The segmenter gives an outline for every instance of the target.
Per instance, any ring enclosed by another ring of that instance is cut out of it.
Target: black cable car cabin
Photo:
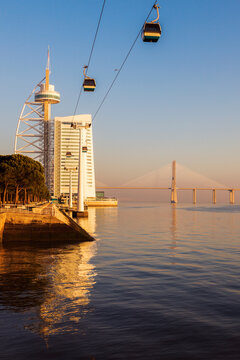
[[[159,39],[161,35],[161,27],[159,23],[145,23],[143,28],[142,35],[142,40],[145,42],[157,42]]]
[[[83,146],[82,148],[82,152],[87,152],[88,149],[87,146]]]
[[[72,153],[69,151],[66,152],[66,157],[68,158],[72,156]]]
[[[84,91],[94,91],[96,86],[95,80],[90,78],[85,78],[83,84]]]

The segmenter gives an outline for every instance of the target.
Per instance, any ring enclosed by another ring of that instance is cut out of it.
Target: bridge
[[[192,199],[194,204],[198,203],[197,202],[197,191],[212,191],[212,204],[216,204],[217,200],[216,191],[225,191],[229,192],[229,204],[235,204],[235,192],[240,190],[240,188],[218,187],[177,187],[176,182],[176,163],[175,159],[172,163],[172,182],[170,187],[162,187],[128,186],[100,186],[95,188],[97,189],[106,190],[110,189],[125,190],[167,190],[171,191],[171,195],[170,202],[174,204],[178,203],[178,191],[192,191]]]

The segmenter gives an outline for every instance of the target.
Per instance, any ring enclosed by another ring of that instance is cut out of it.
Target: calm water
[[[53,248],[11,248],[3,246],[0,250],[0,359],[171,359],[240,359],[240,267],[239,260],[240,228],[240,206],[200,206],[141,203],[122,204],[118,209],[92,209],[88,220],[81,220],[81,224],[97,238],[97,242]]]

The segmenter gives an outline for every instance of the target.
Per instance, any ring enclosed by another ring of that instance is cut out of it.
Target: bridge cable
[[[136,43],[140,34],[141,34],[144,24],[139,31],[136,38],[135,39],[129,50],[120,67],[117,73],[109,87],[98,108],[97,109],[93,117],[93,121],[95,119],[98,113],[105,101],[112,88],[118,77],[128,58]],[[145,21],[146,23],[152,11],[154,6],[157,2],[157,0],[155,0],[153,5]]]
[[[103,13],[106,1],[107,0],[103,0],[103,3],[99,19],[95,34],[92,46],[90,53],[90,55],[88,61],[86,70],[86,74],[87,74],[88,68],[90,65],[91,60],[95,44],[99,29]],[[83,89],[83,88],[82,84],[81,86],[78,97],[74,112],[74,113],[73,117],[74,115],[75,117],[76,113],[79,103]]]

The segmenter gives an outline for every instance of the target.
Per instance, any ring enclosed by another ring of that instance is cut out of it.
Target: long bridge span
[[[214,187],[177,187],[176,182],[176,161],[172,161],[172,183],[170,187],[146,187],[140,186],[142,187],[133,186],[135,187],[123,186],[99,186],[95,188],[97,189],[106,190],[110,189],[125,190],[170,190],[171,192],[171,203],[176,203],[178,202],[177,197],[177,192],[184,190],[182,191],[188,190],[192,191],[193,197],[193,203],[196,204],[197,200],[197,191],[212,191],[212,204],[216,204],[217,199],[216,194],[217,191],[228,191],[229,193],[229,203],[231,204],[235,204],[235,193],[236,191],[240,191],[240,188],[218,187],[220,188]]]

